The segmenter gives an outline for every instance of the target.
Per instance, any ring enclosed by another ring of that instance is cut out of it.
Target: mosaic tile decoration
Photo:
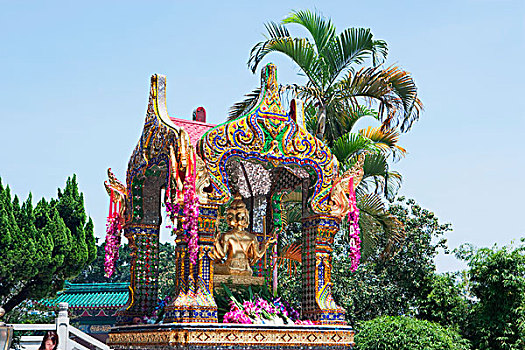
[[[167,114],[166,101],[166,77],[161,75],[152,75],[151,81],[148,105],[142,135],[130,158],[126,175],[127,191],[125,217],[124,234],[128,240],[132,250],[130,292],[130,297],[126,305],[117,312],[117,323],[132,323],[133,318],[151,314],[157,303],[158,287],[159,232],[161,221],[160,197],[161,193],[161,188],[165,188],[169,183],[169,163],[170,148],[177,148],[177,141],[180,137],[180,128],[173,124]]]
[[[345,319],[345,310],[335,304],[331,290],[332,285],[331,278],[331,256],[333,239],[339,228],[339,224],[338,220],[332,217],[320,215],[314,215],[314,216],[303,219],[302,230],[303,230],[302,241],[302,300],[301,304],[302,308],[301,313],[303,318],[312,320],[322,324],[346,324]]]
[[[150,313],[156,305],[158,294],[158,269],[159,247],[159,229],[158,225],[152,225],[138,224],[133,226],[129,225],[125,230],[125,236],[128,238],[132,256],[130,267],[131,278],[130,289],[131,290],[129,299],[125,306],[117,312],[117,322],[128,323],[135,317],[141,317],[146,313]]]
[[[176,250],[175,259],[176,263],[175,290],[174,300],[166,308],[164,322],[197,323],[213,323],[217,322],[217,307],[213,297],[213,274],[212,261],[209,256],[211,252],[216,226],[216,220],[218,213],[218,206],[213,204],[201,205],[198,219],[199,241],[199,257],[195,266],[190,264],[187,244],[180,230],[176,239]]]
[[[231,196],[231,187],[226,169],[229,159],[233,157],[260,163],[268,163],[274,166],[293,166],[307,169],[316,174],[316,181],[313,185],[313,193],[310,199],[310,206],[315,213],[326,213],[330,212],[329,199],[332,181],[337,177],[338,162],[336,158],[332,156],[330,149],[320,140],[316,138],[294,120],[283,108],[280,100],[276,65],[269,64],[261,70],[261,93],[258,101],[252,111],[236,119],[219,125],[207,132],[198,143],[198,152],[205,161],[207,169],[214,191],[211,197],[216,203],[221,204],[227,203]]]

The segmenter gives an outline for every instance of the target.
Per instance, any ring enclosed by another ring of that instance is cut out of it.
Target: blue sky
[[[166,1],[58,2],[0,1],[0,178],[24,199],[31,190],[35,198],[56,196],[56,189],[63,186],[67,177],[75,172],[86,199],[87,210],[95,222],[97,236],[103,237],[108,201],[103,185],[108,166],[123,180],[129,157],[141,133],[147,102],[149,77],[156,72],[168,76],[168,111],[173,116],[188,118],[195,107],[205,106],[210,122],[217,123],[225,119],[229,107],[258,85],[258,75],[251,75],[246,66],[250,48],[263,38],[265,21],[280,21],[293,9],[316,9],[332,19],[339,30],[349,27],[370,27],[376,38],[385,39],[389,45],[389,64],[397,64],[413,74],[426,108],[421,119],[400,141],[408,151],[408,156],[393,167],[405,176],[401,194],[414,198],[444,221],[452,223],[454,231],[446,235],[452,248],[466,241],[478,246],[506,244],[525,236],[522,203],[525,196],[524,176],[525,124],[523,91],[525,44],[525,1],[457,1],[268,1],[264,2],[244,1]],[[290,61],[272,54],[267,60],[278,64],[279,82],[286,83],[302,81]],[[437,261],[440,271],[453,270],[463,266],[453,258],[440,256]]]

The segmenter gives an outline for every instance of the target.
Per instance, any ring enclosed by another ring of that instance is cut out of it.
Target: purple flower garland
[[[114,215],[109,216],[107,222],[105,252],[105,260],[104,265],[105,277],[109,278],[114,273],[116,261],[118,260],[119,254],[119,248],[121,243],[121,239],[120,230],[121,232],[120,217],[117,211]]]
[[[361,244],[359,222],[359,210],[357,206],[356,196],[353,187],[353,177],[349,184],[349,202],[351,210],[348,215],[348,219],[351,223],[351,226],[349,230],[350,246],[350,251],[349,255],[351,262],[351,271],[354,272],[358,268],[360,260],[361,254]]]
[[[183,214],[182,223],[183,229],[186,235],[186,241],[188,245],[190,256],[190,262],[195,265],[197,263],[198,253],[198,225],[199,205],[199,201],[195,191],[195,176],[191,175],[186,178],[183,191],[184,197]]]
[[[178,203],[173,204],[169,201],[167,199],[165,203],[166,209],[166,211],[167,215],[172,222],[173,223],[175,219],[179,214],[180,207]],[[166,227],[171,229],[174,227],[170,224],[167,224]]]

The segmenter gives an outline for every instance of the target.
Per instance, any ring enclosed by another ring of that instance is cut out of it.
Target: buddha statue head
[[[240,231],[244,231],[249,225],[249,213],[244,202],[243,201],[241,195],[237,193],[234,197],[234,199],[230,205],[226,212],[226,221],[231,230]]]

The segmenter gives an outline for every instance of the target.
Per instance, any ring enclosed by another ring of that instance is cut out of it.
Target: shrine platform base
[[[314,325],[296,326],[221,324],[217,323],[199,324],[190,324],[173,323],[169,324],[122,326],[118,326],[111,329],[107,343],[112,349],[119,350],[242,350],[275,350],[279,349],[296,350],[352,350],[354,345],[354,332],[351,327],[345,326]]]

